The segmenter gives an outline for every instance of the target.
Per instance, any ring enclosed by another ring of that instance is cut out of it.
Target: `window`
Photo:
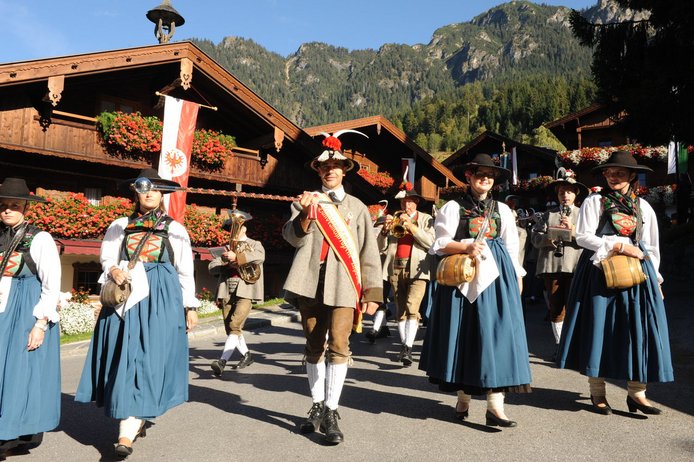
[[[528,175],[528,179],[533,179],[538,177],[538,174],[536,173],[529,173]]]
[[[83,287],[90,290],[90,293],[95,295],[100,293],[100,284],[97,282],[102,272],[102,269],[100,264],[96,262],[79,262],[73,264],[74,271],[73,278],[73,288],[79,289],[78,288]]]
[[[132,113],[141,110],[140,105],[136,102],[123,99],[111,96],[102,96],[102,98],[98,104],[98,112],[112,112],[119,111],[125,113]]]
[[[647,175],[644,173],[639,173],[638,176],[638,185],[642,186],[646,186],[647,184]]]
[[[612,141],[610,140],[598,140],[598,146],[601,147],[611,147],[612,145]]]

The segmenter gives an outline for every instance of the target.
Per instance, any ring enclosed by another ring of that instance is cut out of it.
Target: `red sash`
[[[335,253],[343,267],[347,272],[356,294],[357,300],[354,319],[354,329],[357,333],[361,332],[361,320],[362,316],[360,304],[361,294],[361,274],[358,248],[355,243],[351,232],[347,224],[335,205],[333,205],[328,197],[324,194],[320,194],[320,203],[318,204],[316,222],[325,240],[330,246]]]

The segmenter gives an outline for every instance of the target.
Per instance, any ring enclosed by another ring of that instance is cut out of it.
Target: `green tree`
[[[639,19],[626,20],[605,24],[593,24],[576,10],[572,12],[570,19],[573,32],[582,44],[593,49],[592,73],[598,88],[598,98],[616,115],[625,111],[628,115],[624,123],[632,136],[647,143],[662,144],[674,137],[680,140],[691,142],[694,135],[694,118],[690,115],[694,102],[694,4],[691,0],[614,0],[623,8],[628,8],[640,14]]]

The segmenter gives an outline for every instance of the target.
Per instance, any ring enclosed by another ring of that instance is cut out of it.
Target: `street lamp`
[[[175,27],[183,25],[185,22],[184,18],[172,7],[169,0],[163,0],[162,4],[150,10],[146,13],[146,17],[155,24],[155,28],[154,33],[160,44],[168,43],[174,34]]]

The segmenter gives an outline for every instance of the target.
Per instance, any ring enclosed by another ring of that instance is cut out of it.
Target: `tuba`
[[[248,243],[239,239],[244,223],[253,217],[249,214],[236,209],[229,212],[230,222],[230,248],[236,255],[236,261],[240,278],[245,282],[249,284],[255,283],[261,277],[261,268],[259,264],[254,262],[247,262],[246,252],[253,250]]]
[[[400,210],[393,213],[393,219],[390,228],[390,234],[399,239],[403,237],[408,233],[407,229],[402,223],[401,215],[406,214],[405,210]]]

